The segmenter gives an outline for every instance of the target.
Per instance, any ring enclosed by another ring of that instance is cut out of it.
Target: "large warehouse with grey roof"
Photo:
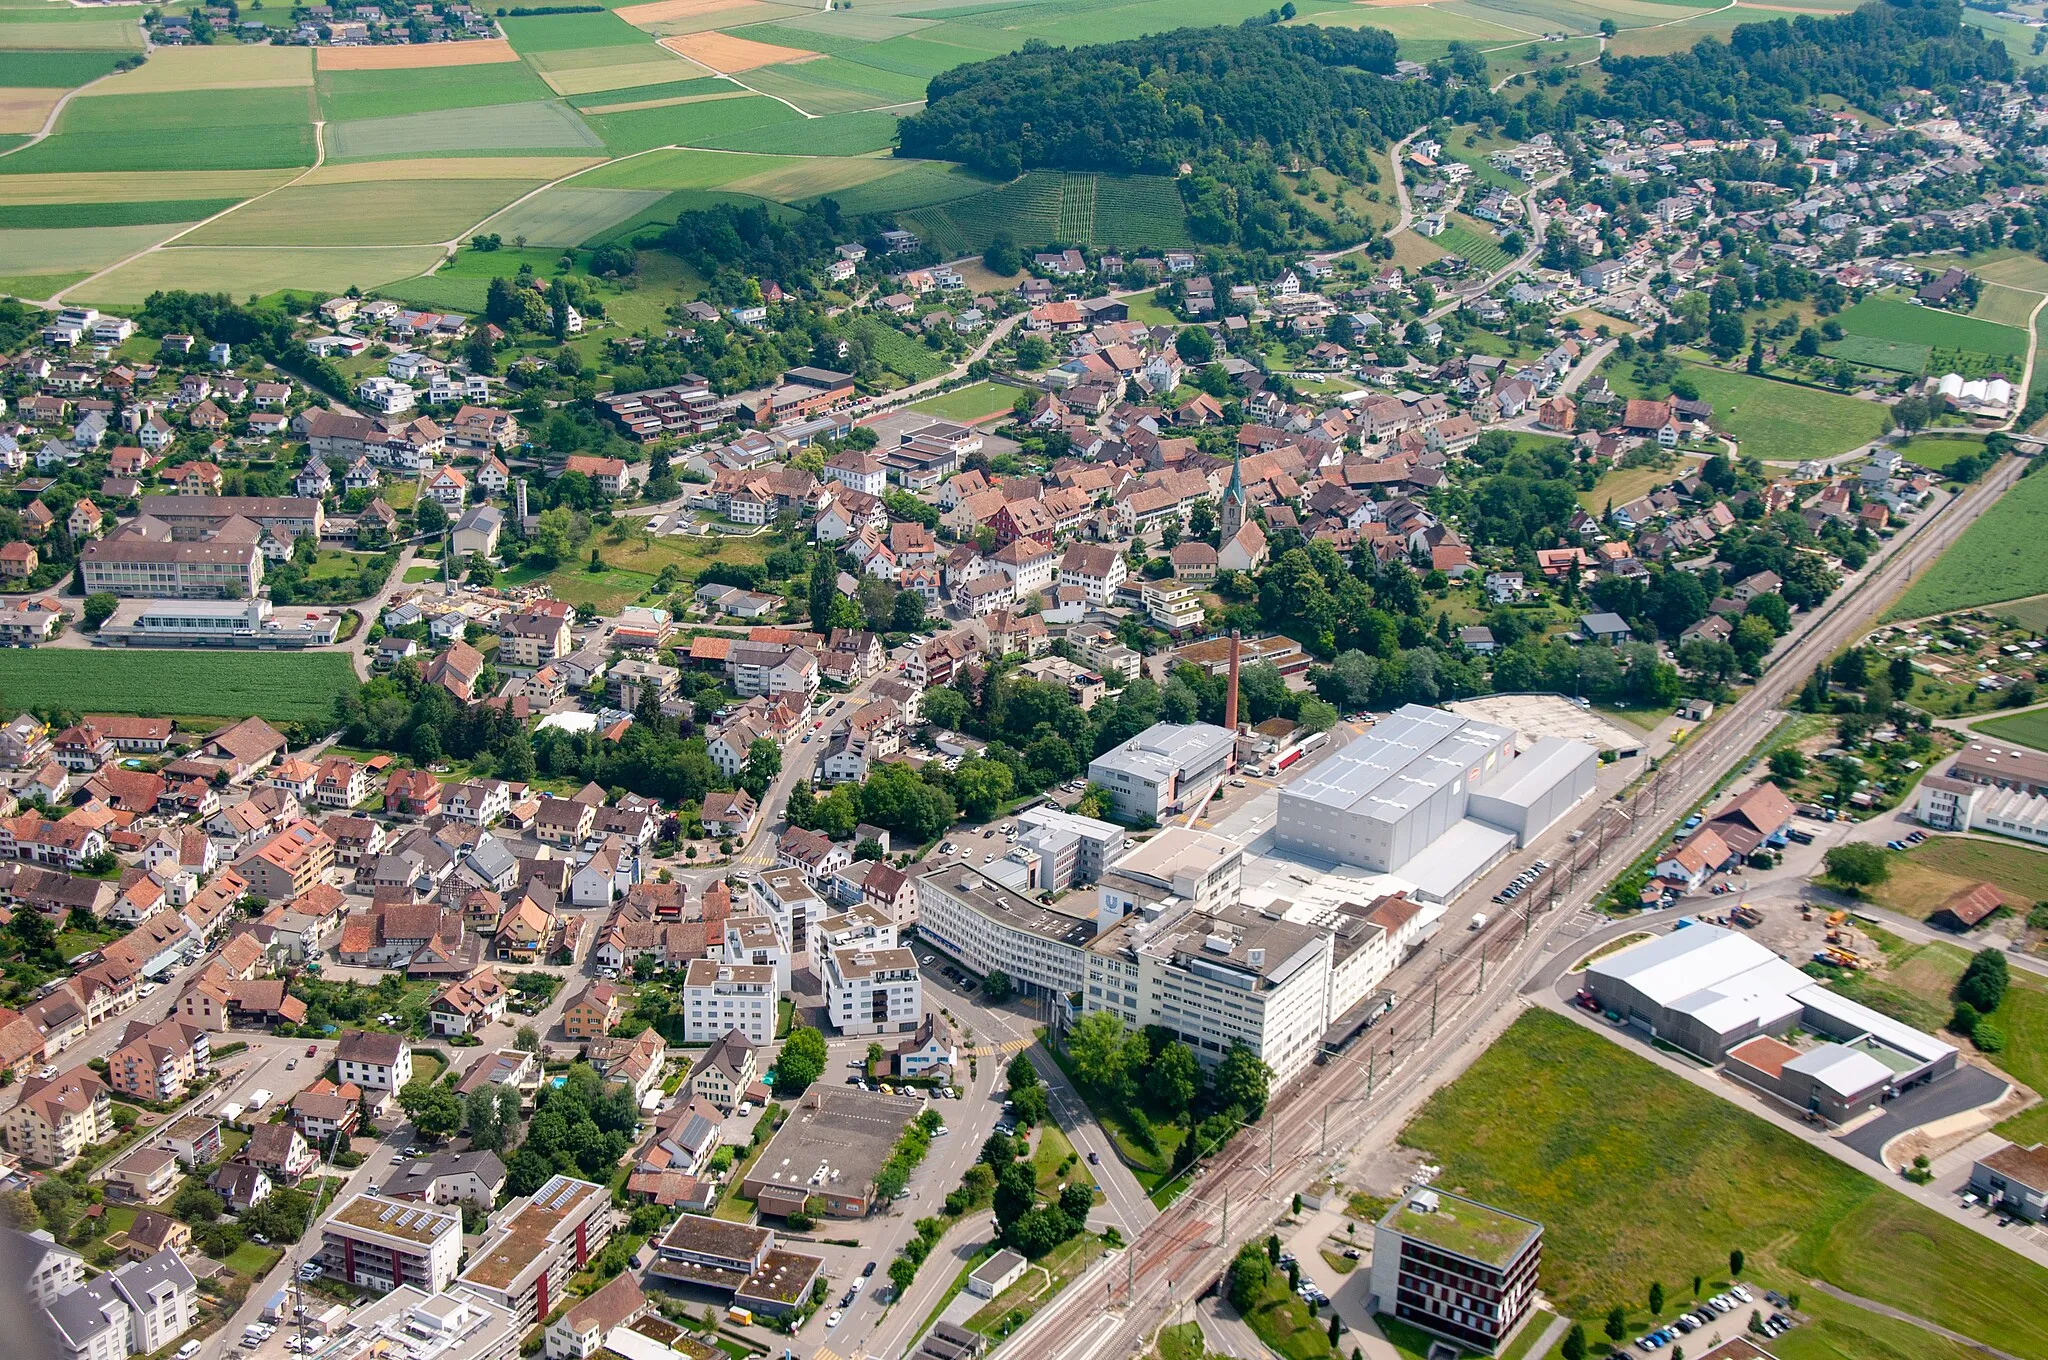
[[[1403,876],[1430,900],[1446,901],[1508,850],[1538,835],[1593,788],[1599,754],[1592,747],[1568,739],[1544,738],[1518,758],[1511,729],[1409,704],[1382,720],[1368,733],[1335,752],[1312,772],[1279,791],[1274,841],[1306,856]]]

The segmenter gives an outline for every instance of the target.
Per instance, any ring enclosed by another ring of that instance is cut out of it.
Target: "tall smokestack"
[[[1234,628],[1230,635],[1229,668],[1224,727],[1235,735],[1238,729],[1240,656],[1241,652],[1240,632]]]

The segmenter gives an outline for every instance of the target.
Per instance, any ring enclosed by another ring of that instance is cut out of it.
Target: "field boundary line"
[[[65,296],[148,254],[157,252],[198,230],[272,195],[297,184],[322,166],[325,157],[324,136],[325,120],[316,118],[312,124],[315,136],[316,155],[313,164],[303,169],[290,180],[243,200],[152,245],[123,258],[34,304],[54,310],[60,306]],[[189,247],[193,249],[219,249],[228,247]],[[310,247],[310,249],[332,249],[336,247]],[[346,249],[359,249],[365,247],[340,247]]]

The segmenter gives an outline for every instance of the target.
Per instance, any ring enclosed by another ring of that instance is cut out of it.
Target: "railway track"
[[[1272,1100],[1263,1132],[1248,1129],[1203,1169],[1188,1190],[1114,1259],[1101,1262],[999,1345],[1003,1354],[1071,1360],[1141,1355],[1172,1312],[1218,1278],[1237,1246],[1269,1230],[1293,1195],[1321,1174],[1339,1152],[1385,1130],[1380,1126],[1404,1098],[1419,1094],[1483,1023],[1506,1006],[1564,925],[1601,892],[1612,873],[1652,847],[1679,812],[1708,797],[1783,720],[1779,705],[1817,666],[1872,625],[1889,602],[2019,477],[2026,460],[2012,457],[1917,524],[1911,535],[1850,589],[1840,593],[1775,658],[1767,674],[1691,743],[1622,794],[1583,814],[1566,854],[1525,893],[1521,911],[1505,911],[1438,952],[1432,969],[1425,954],[1402,969],[1399,988],[1408,1001],[1362,1039],[1365,1049],[1314,1068]]]

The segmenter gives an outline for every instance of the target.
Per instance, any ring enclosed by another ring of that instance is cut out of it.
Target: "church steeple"
[[[1226,544],[1232,540],[1243,526],[1246,518],[1246,496],[1241,473],[1241,448],[1234,453],[1231,477],[1222,496],[1219,517],[1219,541]]]

